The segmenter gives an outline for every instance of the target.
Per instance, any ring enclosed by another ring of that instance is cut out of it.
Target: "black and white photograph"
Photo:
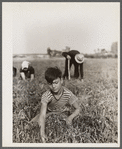
[[[2,2],[2,81],[3,79],[2,88],[2,146],[5,147],[120,147],[120,2]]]

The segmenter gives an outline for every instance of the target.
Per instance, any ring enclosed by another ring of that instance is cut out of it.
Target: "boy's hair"
[[[49,67],[45,72],[45,78],[47,81],[47,82],[52,84],[52,83],[55,79],[60,78],[61,80],[62,74],[61,70],[57,67]]]

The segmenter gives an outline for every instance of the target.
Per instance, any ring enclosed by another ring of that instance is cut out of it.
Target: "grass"
[[[117,59],[87,59],[84,63],[84,81],[83,83],[78,80],[72,78],[70,81],[65,80],[64,85],[74,93],[79,99],[79,104],[81,104],[82,110],[79,116],[73,119],[72,126],[68,127],[62,119],[67,116],[71,114],[74,109],[71,107],[69,111],[64,113],[60,115],[53,114],[46,118],[46,134],[48,138],[47,143],[118,143],[118,88]],[[26,83],[19,80],[19,69],[21,65],[22,60],[18,61],[14,60],[14,65],[18,70],[17,76],[13,80],[13,142],[22,143],[41,143],[41,140],[39,132],[39,126],[35,123],[29,126],[30,129],[26,130],[25,127],[30,120],[39,113],[40,109],[40,103],[42,94],[46,91],[47,87],[46,82],[44,78],[44,73],[46,68],[52,66],[58,66],[64,73],[64,66],[65,62],[61,59],[57,60],[58,59],[52,59],[44,60],[36,59],[30,61],[35,69],[35,73],[36,77],[32,83]],[[83,96],[88,95],[92,95],[92,98],[84,99]],[[73,75],[73,67],[71,70],[71,75]]]

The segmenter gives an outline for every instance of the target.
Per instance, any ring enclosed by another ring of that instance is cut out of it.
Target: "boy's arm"
[[[45,142],[46,137],[45,134],[45,122],[47,107],[47,103],[42,103],[40,113],[38,122],[40,127],[40,132],[41,138],[43,142],[44,144]]]
[[[72,124],[72,122],[73,118],[77,116],[80,112],[81,109],[76,100],[73,104],[73,105],[75,109],[75,111],[66,119],[66,123],[70,125]]]

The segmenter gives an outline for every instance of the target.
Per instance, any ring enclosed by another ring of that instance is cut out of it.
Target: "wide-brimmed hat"
[[[84,62],[84,55],[82,54],[76,54],[75,57],[76,62],[80,64]]]
[[[25,61],[24,60],[21,66],[22,66],[22,69],[27,68],[29,67],[30,63],[31,62]]]

